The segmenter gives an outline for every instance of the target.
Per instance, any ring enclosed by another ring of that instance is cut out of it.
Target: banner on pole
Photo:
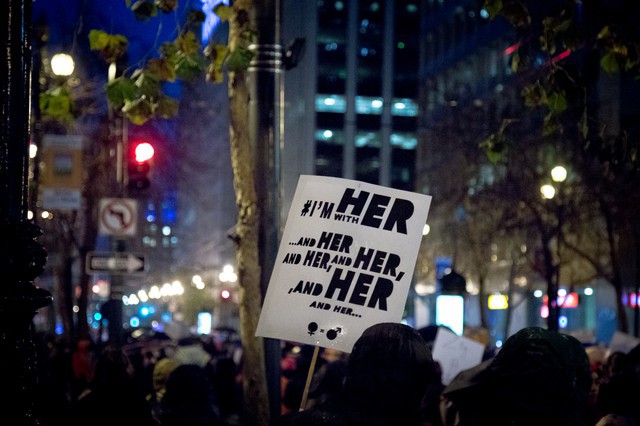
[[[419,247],[431,200],[429,196],[346,179],[305,175],[300,177],[277,254],[276,261],[266,294],[256,335],[293,341],[351,352],[353,345],[367,327],[380,322],[400,322],[411,282]]]

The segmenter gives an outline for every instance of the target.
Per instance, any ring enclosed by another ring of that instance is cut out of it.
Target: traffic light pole
[[[123,275],[117,274],[110,274],[109,314],[108,323],[109,341],[114,344],[120,346],[124,343],[123,326],[123,305],[122,298],[124,294],[124,279]],[[126,151],[127,132],[126,131],[126,122],[122,117],[110,108],[110,136],[111,140],[115,141],[116,149],[116,186],[117,196],[121,198],[124,196],[126,190],[125,181],[125,175],[124,158]],[[126,252],[126,241],[116,235],[113,240],[113,248],[115,252],[120,253]],[[109,71],[109,80],[115,78],[115,63],[111,63]]]
[[[255,179],[258,202],[261,207],[260,233],[260,251],[261,285],[264,296],[277,254],[280,231],[280,208],[281,188],[280,149],[282,129],[282,47],[280,43],[280,0],[267,0],[255,3],[257,34],[256,44],[252,46],[255,55],[249,67],[250,93],[250,118],[251,138],[255,151]],[[275,418],[280,411],[280,340],[265,338],[264,345],[269,401],[271,416]]]
[[[2,105],[0,136],[0,236],[0,269],[2,276],[0,287],[0,367],[2,371],[3,408],[1,416],[3,423],[19,425],[38,425],[36,405],[36,353],[32,332],[32,321],[39,308],[49,305],[52,300],[48,291],[34,287],[33,280],[43,271],[46,260],[46,250],[34,240],[41,234],[40,228],[27,221],[28,201],[28,160],[31,84],[31,0],[8,0],[1,6],[6,20],[0,31],[2,50],[0,58],[0,101]]]

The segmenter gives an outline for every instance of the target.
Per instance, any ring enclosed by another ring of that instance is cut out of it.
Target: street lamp
[[[53,73],[57,76],[69,76],[73,73],[75,65],[73,59],[69,54],[59,53],[54,55],[51,59],[51,69]]]
[[[567,177],[567,170],[562,166],[555,166],[551,171],[551,176],[553,181],[559,183],[561,183],[565,181]]]

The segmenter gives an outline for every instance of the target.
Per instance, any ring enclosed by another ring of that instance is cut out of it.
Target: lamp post
[[[34,286],[33,281],[44,269],[46,261],[46,250],[34,240],[41,234],[40,228],[27,221],[28,201],[28,154],[31,83],[30,74],[32,69],[31,52],[31,0],[8,0],[0,6],[5,20],[0,33],[0,43],[3,47],[0,54],[0,101],[3,113],[0,122],[0,240],[0,269],[2,276],[0,287],[0,366],[4,374],[2,381],[3,399],[3,410],[2,417],[5,423],[25,425],[39,424],[36,409],[37,384],[36,353],[32,332],[32,320],[38,309],[51,304],[51,294]]]
[[[558,299],[558,292],[559,288],[561,264],[560,263],[562,240],[563,236],[562,231],[564,220],[564,209],[562,193],[562,185],[567,177],[567,170],[562,166],[555,166],[551,171],[551,179],[557,186],[557,190],[554,185],[546,184],[541,186],[540,191],[543,198],[549,200],[556,199],[555,208],[555,219],[556,227],[554,232],[556,239],[556,253],[557,263],[550,263],[551,270],[547,280],[548,287],[547,289],[548,307],[548,329],[552,331],[558,331],[559,312]]]

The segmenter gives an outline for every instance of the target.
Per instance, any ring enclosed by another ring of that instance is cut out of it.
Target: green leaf
[[[485,0],[483,6],[484,9],[489,13],[490,19],[493,19],[499,15],[503,9],[503,4],[502,0]]]
[[[163,13],[169,13],[176,9],[177,9],[178,4],[178,0],[155,0],[155,4],[159,10],[160,9]]]
[[[253,53],[247,49],[239,46],[234,49],[235,50],[230,51],[225,61],[225,64],[228,69],[232,71],[243,71],[247,69],[253,57]]]
[[[178,48],[174,43],[170,42],[164,42],[160,48],[159,51],[160,55],[164,57],[169,60],[174,61],[178,53]]]
[[[567,107],[567,101],[566,96],[564,92],[554,92],[547,94],[546,104],[552,112],[557,113],[564,111]]]
[[[168,96],[164,95],[159,98],[156,106],[155,115],[159,117],[164,119],[168,119],[177,116],[179,104],[178,101]]]
[[[553,135],[562,133],[562,128],[558,119],[558,115],[550,111],[544,118],[543,125],[543,136],[548,137]]]
[[[613,38],[613,35],[609,27],[610,26],[604,26],[600,31],[597,36],[598,41],[599,40],[609,40]]]
[[[89,41],[91,50],[101,50],[105,48],[107,44],[109,35],[104,31],[92,29],[89,33]]]
[[[200,45],[195,35],[192,31],[187,31],[176,38],[174,43],[178,50],[186,55],[199,52],[200,48]]]
[[[174,82],[176,78],[176,73],[174,69],[174,63],[170,61],[165,58],[155,58],[149,60],[146,68],[149,74],[154,78],[160,81],[165,81]]]
[[[518,51],[516,51],[512,54],[511,61],[511,68],[514,73],[518,73],[520,66],[520,55]]]
[[[221,65],[226,57],[229,49],[227,45],[221,44],[212,43],[206,47],[204,52],[206,56],[210,61]]]
[[[73,119],[72,113],[71,112],[73,103],[67,90],[63,87],[59,87],[54,89],[48,90],[40,94],[39,101],[39,106],[40,110],[43,115],[63,122],[67,122]]]
[[[91,30],[89,34],[90,49],[93,50],[98,51],[107,63],[115,62],[117,59],[123,56],[127,49],[128,41],[125,36],[118,34],[109,34],[103,31],[97,30]]]
[[[506,161],[509,148],[509,142],[505,133],[507,128],[517,120],[511,119],[503,119],[497,132],[489,136],[489,137],[479,144],[480,149],[482,149],[490,162],[494,164],[497,164],[501,162]]]
[[[600,64],[603,70],[607,72],[612,74],[620,72],[620,68],[616,54],[611,50],[603,55],[600,61]]]
[[[127,101],[123,107],[122,111],[127,118],[134,124],[141,125],[145,123],[153,117],[153,106],[149,100],[145,98],[139,98],[132,101]]]
[[[131,77],[134,81],[137,88],[140,96],[144,96],[152,99],[156,99],[159,97],[161,89],[159,80],[146,70],[142,69],[142,70],[139,69],[134,72]]]
[[[105,89],[108,101],[111,105],[118,109],[122,107],[126,101],[130,101],[136,98],[137,88],[131,79],[124,77],[118,77],[108,83]]]
[[[232,17],[233,13],[233,9],[229,6],[222,3],[220,3],[213,8],[213,12],[219,17],[222,22],[226,22],[227,21]]]
[[[179,55],[176,61],[175,68],[175,72],[178,77],[187,80],[191,80],[197,77],[205,70],[206,66],[205,59],[198,54],[192,54],[190,55]]]
[[[216,83],[220,83],[224,80],[223,69],[223,65],[228,53],[228,46],[221,44],[209,44],[205,49],[204,53],[209,60],[209,64],[206,71],[206,80]]]
[[[146,0],[139,0],[134,3],[131,7],[131,9],[134,13],[136,19],[142,21],[146,21],[153,17],[157,16],[158,8],[154,2]]]
[[[531,22],[531,17],[525,5],[519,0],[511,0],[505,4],[502,10],[502,14],[514,27],[519,28],[524,28],[530,26]]]
[[[493,164],[497,164],[505,160],[506,160],[506,155],[508,150],[508,146],[503,136],[499,134],[492,134],[479,145],[480,149],[482,149],[490,162]]]
[[[207,68],[206,73],[206,77],[207,81],[210,81],[217,84],[224,82],[224,75],[222,67],[218,65],[211,63]]]
[[[545,91],[538,81],[533,84],[531,84],[524,87],[521,93],[524,99],[525,106],[532,108],[542,105],[545,101],[546,97]]]

